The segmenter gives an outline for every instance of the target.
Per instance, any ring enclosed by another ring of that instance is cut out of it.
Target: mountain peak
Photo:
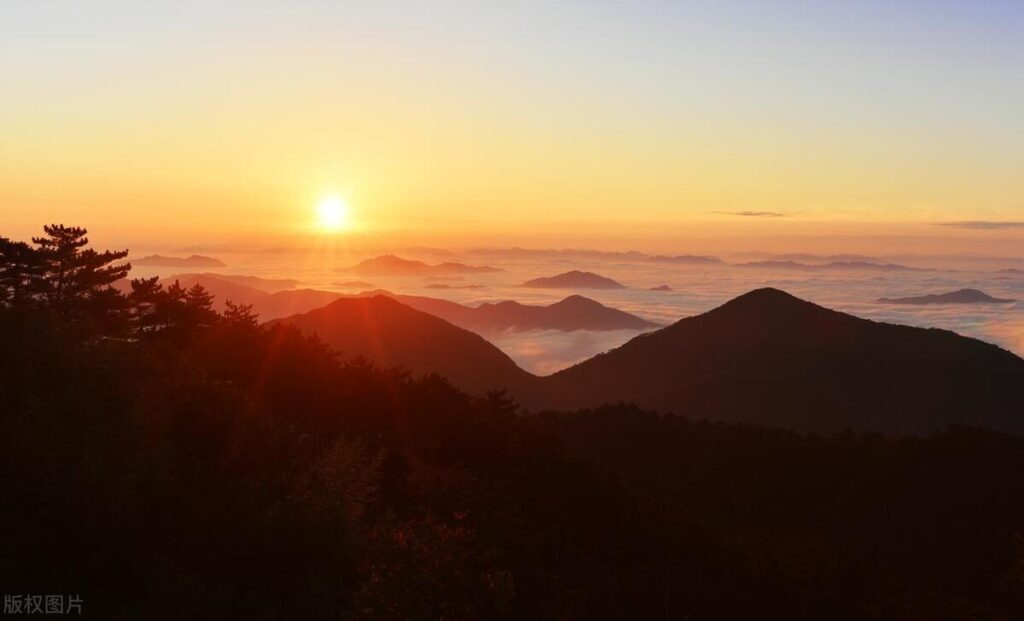
[[[573,270],[555,276],[538,278],[526,282],[520,285],[524,287],[547,288],[584,288],[607,289],[621,289],[626,287],[615,280],[594,273],[577,270]]]
[[[809,308],[820,308],[812,303],[797,297],[785,291],[770,287],[756,289],[736,297],[722,305],[717,310],[733,309],[748,312],[760,312],[794,310],[805,310]]]
[[[554,307],[574,307],[581,308],[588,307],[603,306],[598,302],[590,298],[577,294],[573,294],[551,305]]]

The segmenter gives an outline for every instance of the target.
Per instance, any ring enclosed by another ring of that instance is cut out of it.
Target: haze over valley
[[[472,307],[509,301],[545,307],[577,294],[658,325],[664,325],[706,311],[754,288],[776,287],[818,304],[878,321],[923,327],[939,327],[991,342],[1024,355],[1024,306],[1014,300],[1024,300],[1024,281],[1007,266],[1024,264],[1012,258],[981,260],[968,257],[954,263],[947,257],[903,257],[908,269],[892,270],[893,260],[885,257],[797,255],[805,265],[857,264],[858,268],[795,270],[788,267],[749,269],[744,255],[694,263],[665,262],[642,253],[523,251],[492,250],[444,251],[447,262],[468,265],[484,264],[494,270],[456,276],[460,280],[443,280],[417,266],[412,273],[374,273],[372,282],[340,280],[332,265],[303,266],[307,261],[302,252],[221,252],[227,266],[209,274],[260,276],[275,280],[274,286],[252,286],[267,293],[294,290],[277,296],[265,296],[212,283],[203,283],[219,297],[252,304],[257,296],[266,299],[255,307],[265,320],[310,310],[336,295],[381,291],[393,294],[445,300]],[[612,325],[600,330],[579,329],[569,333],[536,326],[517,327],[506,322],[496,328],[477,323],[475,327],[523,368],[533,373],[549,374],[624,343],[650,328]],[[1002,305],[896,305],[879,300],[945,293],[963,288],[975,288],[994,298],[1012,300]],[[521,287],[526,280],[553,276],[574,270],[591,272],[624,284],[622,289]],[[407,249],[398,258],[427,265],[440,251]],[[133,267],[132,276],[160,275],[163,279],[183,272],[172,268]],[[649,290],[660,285],[670,286],[671,291]],[[184,277],[183,284],[196,282],[193,277]],[[474,330],[473,323],[455,323]],[[440,290],[436,284],[452,285]]]

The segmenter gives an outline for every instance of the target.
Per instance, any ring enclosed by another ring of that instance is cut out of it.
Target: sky
[[[40,2],[5,0],[0,12],[0,234],[24,238],[49,220],[88,225],[102,239],[160,245],[221,241],[271,245],[327,234],[350,239],[450,245],[500,244],[685,250],[833,248],[848,251],[1021,254],[1024,234],[1024,3],[1011,1],[933,2],[462,2]],[[341,196],[351,213],[343,231],[318,228],[316,205],[326,196]]]

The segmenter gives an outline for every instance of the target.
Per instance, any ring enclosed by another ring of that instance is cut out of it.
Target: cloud
[[[522,332],[509,331],[490,336],[489,340],[507,354],[521,367],[535,374],[546,375],[566,368],[591,357],[619,346],[645,331],[642,330],[580,331],[567,332],[552,330],[538,330]]]
[[[989,230],[1008,229],[1024,229],[1024,221],[953,221],[951,222],[944,222],[932,223],[938,226],[969,229]]]
[[[778,217],[785,217],[787,214],[769,211],[737,211],[733,212],[714,212],[719,214],[746,217],[767,217],[771,218]]]

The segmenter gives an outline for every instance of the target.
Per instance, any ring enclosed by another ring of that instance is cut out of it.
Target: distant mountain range
[[[622,346],[546,378],[525,401],[537,407],[576,408],[623,401],[695,418],[746,421],[804,431],[868,430],[889,433],[921,433],[958,422],[1018,432],[1024,431],[1024,360],[996,346],[949,332],[878,323],[820,307],[775,289],[759,289],[739,297],[707,313],[682,320],[666,328],[634,338]]]
[[[151,255],[135,259],[130,259],[130,263],[134,266],[177,267],[208,268],[226,267],[225,263],[215,258],[194,254],[187,257],[175,257],[159,255]]]
[[[475,256],[509,259],[525,259],[548,258],[618,262],[645,262],[649,261],[701,265],[723,264],[722,260],[718,257],[702,255],[652,255],[637,251],[606,251],[582,249],[531,249],[514,247],[509,248],[475,249],[464,253]]]
[[[966,424],[1024,433],[1024,360],[996,346],[945,331],[878,323],[823,308],[774,289],[759,289],[739,297],[711,311],[637,337],[618,348],[547,377],[535,377],[520,369],[491,344],[437,317],[408,308],[398,300],[377,295],[363,305],[342,299],[329,307],[285,320],[320,336],[346,352],[363,354],[371,359],[407,367],[418,372],[437,371],[467,389],[505,388],[530,408],[573,410],[613,402],[628,402],[697,419],[750,422],[801,431],[829,432],[847,429],[895,434],[924,433],[953,424]]]
[[[349,289],[353,289],[362,291],[363,290],[373,289],[375,285],[366,281],[355,280],[351,281],[333,282],[333,286]]]
[[[266,278],[247,275],[236,275],[207,272],[200,273],[185,273],[175,274],[161,280],[165,282],[171,282],[175,280],[191,280],[196,279],[225,281],[254,288],[263,291],[270,292],[294,289],[300,285],[300,281],[293,279],[286,279]]]
[[[538,278],[527,281],[519,286],[534,288],[586,289],[622,289],[627,287],[612,279],[590,272],[574,270],[554,276]]]
[[[433,283],[426,286],[427,289],[447,290],[477,290],[486,288],[484,285],[464,284],[457,285],[442,283]]]
[[[198,284],[214,295],[214,307],[221,312],[225,309],[225,303],[229,300],[236,304],[251,305],[254,312],[258,313],[260,319],[264,321],[304,312],[323,306],[344,295],[339,293],[312,289],[292,289],[276,291],[265,291],[241,282],[234,277],[226,278],[219,275],[201,274],[183,274],[160,280],[165,285],[176,280],[185,288]]]
[[[945,293],[911,297],[891,298],[881,298],[877,301],[882,303],[914,305],[945,304],[1003,304],[1016,302],[1012,299],[1002,299],[993,297],[979,290],[967,288]]]
[[[741,252],[733,256],[742,257],[756,261],[772,260],[777,261],[787,261],[816,264],[820,264],[832,262],[860,262],[879,263],[878,258],[857,254],[834,254],[824,255],[809,253],[780,253],[776,254],[761,252]]]
[[[526,305],[513,301],[486,303],[473,307],[435,298],[384,293],[413,308],[442,318],[458,326],[483,334],[506,331],[545,330],[573,331],[580,330],[602,331],[628,329],[633,330],[643,330],[653,328],[659,325],[632,314],[603,305],[596,301],[579,295],[573,295],[553,304],[545,306]]]
[[[385,296],[398,300],[410,307],[442,318],[455,325],[481,333],[533,330],[559,330],[563,331],[590,330],[600,331],[624,329],[641,330],[659,326],[637,316],[606,306],[582,296],[570,296],[559,302],[546,306],[532,306],[510,301],[469,306],[442,299],[422,296],[398,295],[382,290],[362,292],[354,295],[311,289],[297,289],[267,292],[244,284],[239,280],[249,277],[224,276],[216,274],[181,274],[162,280],[165,285],[177,279],[184,288],[199,284],[215,296],[214,305],[219,310],[225,309],[225,300],[250,305],[263,322],[317,309],[339,298]]]
[[[721,259],[712,256],[690,255],[656,255],[648,258],[648,260],[654,262],[679,264],[684,265],[720,265],[725,263]]]
[[[384,366],[401,366],[415,373],[438,373],[466,390],[479,392],[498,387],[505,387],[518,392],[525,390],[536,378],[520,368],[502,351],[477,334],[456,326],[438,317],[412,308],[388,296],[375,296],[337,299],[323,307],[271,322],[291,324],[306,333],[313,333],[348,357],[360,356]]]
[[[823,264],[807,264],[794,261],[767,260],[736,264],[737,267],[767,269],[815,271],[919,271],[915,268],[889,263],[877,263],[866,261],[834,261]]]
[[[420,261],[404,259],[393,255],[383,255],[365,260],[344,270],[357,273],[404,276],[446,275],[468,273],[491,273],[504,271],[502,269],[488,266],[473,266],[460,263],[448,262],[432,265]]]
[[[670,286],[666,285],[658,285],[660,286],[655,286],[648,289],[651,291],[661,291],[666,292],[673,291],[673,290]]]

